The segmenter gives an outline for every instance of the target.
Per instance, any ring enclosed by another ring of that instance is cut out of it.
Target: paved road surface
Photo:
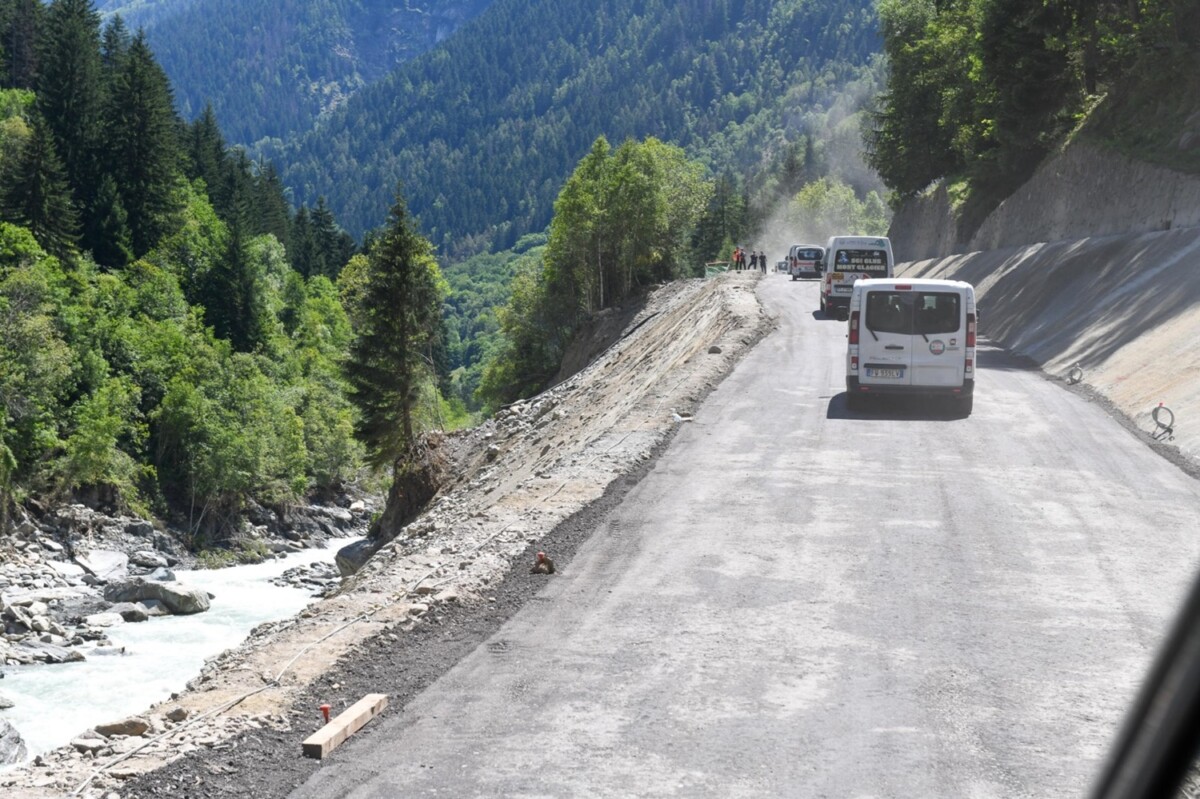
[[[1094,406],[995,351],[983,351],[975,413],[965,421],[923,411],[919,403],[860,415],[847,412],[842,394],[845,324],[816,317],[816,285],[769,274],[758,291],[780,324],[701,407],[648,476],[562,573],[505,628],[373,735],[350,740],[294,797],[355,797],[1056,797],[1084,795],[1200,554],[1198,487]]]

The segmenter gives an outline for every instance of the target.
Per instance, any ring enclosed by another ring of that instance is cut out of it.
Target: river
[[[15,707],[0,712],[24,737],[30,756],[65,745],[91,726],[142,712],[151,704],[168,698],[198,674],[205,660],[243,641],[251,629],[261,623],[290,617],[315,600],[308,590],[270,585],[269,580],[290,568],[319,561],[332,561],[337,550],[356,539],[333,539],[326,549],[304,550],[279,560],[215,570],[176,571],[178,582],[203,589],[215,596],[207,613],[156,618],[142,623],[127,623],[111,628],[108,634],[114,648],[125,647],[125,655],[88,654],[86,662],[6,668],[0,691],[15,702]]]

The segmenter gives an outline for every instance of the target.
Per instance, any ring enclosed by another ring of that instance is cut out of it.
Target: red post
[[[319,706],[319,708],[323,714],[324,720],[327,724],[330,720],[330,716],[331,704],[323,704]]]

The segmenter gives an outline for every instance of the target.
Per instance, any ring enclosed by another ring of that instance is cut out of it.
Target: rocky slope
[[[560,564],[568,563],[572,544],[590,535],[591,526],[579,516],[646,464],[697,404],[770,326],[753,293],[759,275],[744,273],[666,285],[649,296],[620,336],[579,373],[533,399],[511,406],[479,429],[433,439],[453,465],[454,479],[442,488],[429,510],[387,544],[333,596],[315,604],[295,619],[259,627],[245,644],[216,658],[173,701],[150,709],[124,732],[82,731],[75,745],[39,757],[31,766],[0,775],[6,796],[103,796],[111,790],[122,796],[179,796],[183,785],[203,785],[203,795],[266,795],[317,764],[299,757],[300,742],[320,724],[311,707],[313,696],[334,704],[334,713],[390,680],[401,682],[386,692],[401,696],[451,664],[454,652],[502,618],[498,607],[515,608],[533,593],[526,561],[532,546],[545,547]],[[230,753],[238,747],[253,759],[249,767]],[[439,647],[447,660],[432,661],[429,652]],[[401,702],[394,698],[391,712],[401,712]]]

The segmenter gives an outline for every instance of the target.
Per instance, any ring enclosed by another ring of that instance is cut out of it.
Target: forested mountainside
[[[830,124],[829,109],[844,101],[847,86],[860,80],[866,96],[874,90],[872,65],[880,44],[873,0],[551,0],[497,0],[452,38],[350,98],[310,133],[283,148],[263,151],[279,164],[296,200],[310,202],[323,195],[347,229],[356,236],[381,220],[396,182],[401,180],[412,211],[444,256],[508,248],[526,233],[545,230],[563,180],[601,134],[614,143],[650,135],[680,145],[713,168],[750,175],[761,163],[781,164],[790,148],[816,134],[814,127]],[[859,150],[858,128],[843,132]]]
[[[184,10],[199,0],[98,0],[95,4],[96,10],[106,19],[115,14],[121,15],[127,26],[133,31],[143,27],[148,29],[158,23]]]
[[[489,5],[492,0],[410,0],[401,4],[386,0],[176,0],[187,4],[149,26],[146,34],[162,66],[171,79],[181,115],[192,120],[209,102],[222,122],[224,135],[233,143],[250,144],[264,137],[284,137],[310,129],[319,115],[343,102],[354,92],[386,75],[396,66],[431,48]]]

